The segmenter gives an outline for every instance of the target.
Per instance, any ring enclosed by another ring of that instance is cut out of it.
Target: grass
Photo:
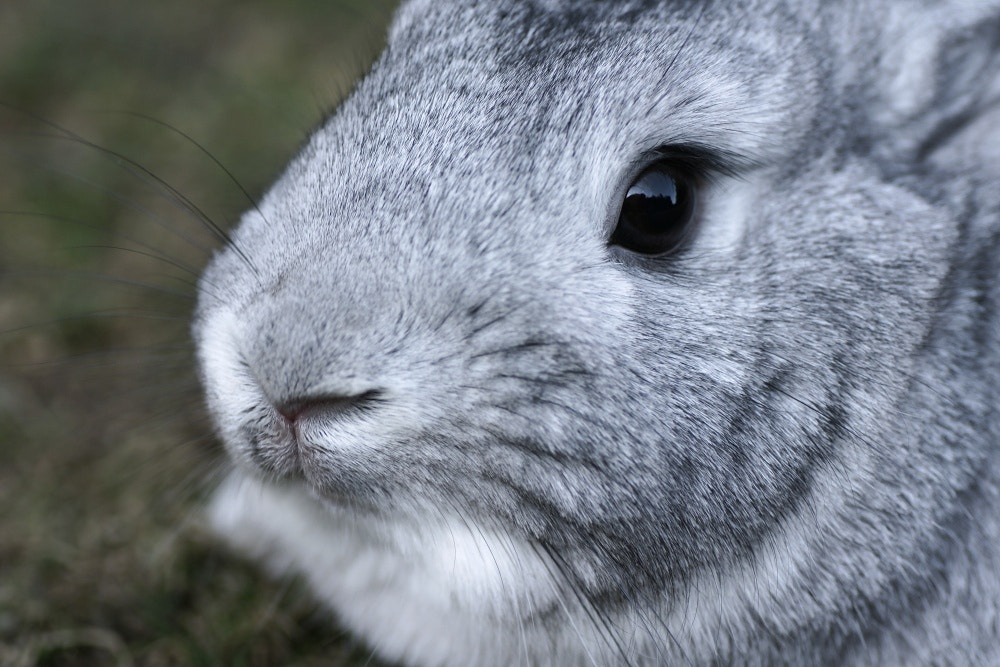
[[[223,548],[201,527],[199,511],[224,463],[200,403],[187,331],[194,280],[218,241],[129,161],[135,161],[188,197],[223,227],[231,226],[249,203],[227,175],[190,141],[143,115],[181,129],[218,158],[254,196],[261,193],[323,114],[343,96],[379,50],[393,2],[365,0],[267,2],[219,0],[173,0],[169,3],[26,1],[0,3],[0,286],[0,665],[363,665],[369,653],[343,636],[296,582],[273,582]]]

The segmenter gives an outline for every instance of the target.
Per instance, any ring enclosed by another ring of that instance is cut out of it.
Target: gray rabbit
[[[256,209],[249,212],[203,276],[194,329],[208,405],[235,466],[212,503],[211,520],[232,544],[281,572],[299,572],[342,622],[385,658],[409,665],[1000,664],[1000,502],[1000,1],[742,1],[416,0],[398,10],[385,51],[353,93],[315,133]]]

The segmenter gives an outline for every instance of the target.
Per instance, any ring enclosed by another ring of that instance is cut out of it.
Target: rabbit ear
[[[1000,1],[971,2],[967,0],[936,1],[902,0],[889,7],[880,37],[882,58],[878,68],[873,114],[875,122],[906,142],[906,146],[897,146],[911,158],[928,153],[967,123],[981,116],[988,105],[997,106],[1000,93]]]

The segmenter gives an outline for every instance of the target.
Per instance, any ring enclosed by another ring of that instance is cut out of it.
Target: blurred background
[[[296,581],[273,582],[216,543],[200,524],[199,511],[225,464],[200,402],[187,331],[197,273],[220,242],[212,225],[228,229],[279,172],[316,123],[342,99],[380,51],[394,2],[387,0],[175,0],[159,3],[118,0],[5,0],[0,3],[0,665],[362,665],[370,654],[337,632]]]

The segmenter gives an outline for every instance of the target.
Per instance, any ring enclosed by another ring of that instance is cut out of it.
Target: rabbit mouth
[[[305,479],[305,467],[310,466],[313,457],[309,452],[310,447],[304,444],[296,426],[285,424],[275,418],[267,429],[246,425],[241,428],[242,441],[248,457],[254,466],[264,473],[280,478]]]
[[[259,419],[245,424],[240,431],[251,461],[261,470],[278,477],[310,480],[322,474],[324,468],[322,452],[329,442],[343,440],[345,434],[337,432],[350,428],[352,421],[364,414],[377,399],[378,392],[370,391],[354,396],[331,395],[314,397],[306,400],[287,401],[273,406],[260,406],[268,413],[261,426]]]

